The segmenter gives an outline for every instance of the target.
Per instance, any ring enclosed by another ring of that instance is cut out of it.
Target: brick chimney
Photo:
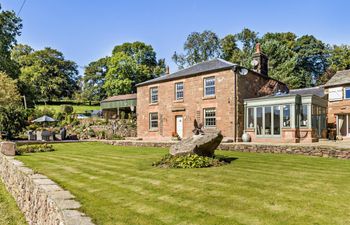
[[[267,78],[268,76],[268,57],[262,52],[260,43],[257,43],[255,47],[256,50],[254,54],[253,55],[253,59],[251,65],[252,63],[253,69],[254,71],[266,76]]]
[[[166,69],[165,74],[168,75],[170,74],[170,70],[169,66],[166,66]]]

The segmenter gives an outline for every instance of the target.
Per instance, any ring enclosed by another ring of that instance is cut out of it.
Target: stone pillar
[[[5,141],[7,142],[2,142],[0,143],[0,147],[1,153],[7,156],[15,156],[16,150],[16,144],[13,142]]]

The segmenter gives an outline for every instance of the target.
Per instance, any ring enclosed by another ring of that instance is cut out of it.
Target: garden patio
[[[15,157],[39,173],[46,175],[76,196],[78,201],[82,204],[81,210],[93,219],[96,224],[270,224],[350,224],[350,213],[348,209],[348,203],[350,199],[350,192],[348,188],[350,184],[350,160],[344,160],[281,154],[262,154],[239,152],[217,151],[216,154],[237,159],[227,165],[219,167],[196,169],[165,169],[152,167],[152,162],[159,160],[166,153],[168,149],[158,148],[114,146],[96,142],[94,143],[70,143],[54,144],[56,151],[32,154],[26,154]]]

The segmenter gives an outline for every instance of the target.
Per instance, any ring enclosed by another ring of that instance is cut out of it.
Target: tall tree
[[[77,83],[78,77],[77,65],[72,61],[65,59],[62,53],[57,50],[50,48],[46,48],[42,50],[34,51],[31,50],[27,47],[20,49],[27,49],[24,51],[18,51],[21,52],[20,56],[16,55],[19,52],[15,52],[12,54],[17,56],[17,60],[21,67],[21,73],[19,79],[21,86],[26,90],[27,94],[36,100],[48,100],[57,99],[65,97],[72,97],[73,93],[78,89]]]
[[[141,42],[135,42],[133,43],[125,43],[114,48],[112,56],[108,59],[108,69],[105,78],[105,82],[103,87],[106,92],[108,96],[121,94],[136,93],[136,84],[137,84],[156,77],[165,72],[165,63],[164,59],[156,60],[156,54],[151,45],[147,45]]]
[[[183,54],[179,54],[175,52],[172,57],[174,61],[178,66],[181,69],[186,66],[190,66],[195,64],[201,62],[215,58],[220,57],[221,53],[220,39],[213,31],[206,30],[201,33],[197,32],[192,33],[188,36],[184,45],[184,49],[185,53]]]
[[[324,74],[328,66],[328,62],[329,52],[326,45],[321,41],[317,39],[311,35],[304,35],[297,39],[295,43],[294,50],[298,54],[297,64],[298,70],[301,74],[305,74],[305,83],[302,84],[302,87],[306,87],[310,86],[315,85],[320,76]]]
[[[108,63],[109,57],[106,57],[90,63],[86,68],[85,66],[84,77],[82,78],[83,84],[83,90],[82,94],[84,98],[90,101],[99,101],[106,97],[106,92],[103,87],[105,82],[105,77],[108,70]]]
[[[16,44],[16,37],[21,34],[20,31],[22,27],[21,20],[20,18],[16,16],[15,12],[11,11],[5,11],[1,10],[1,4],[0,7],[0,71],[6,72],[9,76],[13,78],[17,78],[19,73],[19,69],[17,64],[11,58],[11,51],[12,47]]]

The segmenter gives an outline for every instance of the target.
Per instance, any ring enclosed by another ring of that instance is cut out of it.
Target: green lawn
[[[85,111],[92,110],[100,110],[100,106],[96,106],[82,105],[72,105],[75,113],[85,113]],[[46,108],[55,111],[61,111],[61,106],[59,105],[37,105],[36,107],[40,109],[44,109]]]
[[[0,182],[0,225],[22,225],[27,224],[22,213],[21,213],[16,204],[15,201],[5,188],[4,184]]]
[[[70,143],[54,145],[57,151],[19,156],[17,158],[40,173],[45,174],[73,193],[82,204],[82,210],[92,217],[97,224],[216,224],[220,225],[227,224],[264,224],[268,225],[281,224],[320,224],[350,224],[350,161],[324,158],[277,154],[260,154],[218,151],[217,154],[238,158],[228,165],[214,168],[194,169],[167,169],[155,168],[151,166],[152,162],[157,160],[166,153],[166,149],[154,148],[120,147],[98,143]]]

